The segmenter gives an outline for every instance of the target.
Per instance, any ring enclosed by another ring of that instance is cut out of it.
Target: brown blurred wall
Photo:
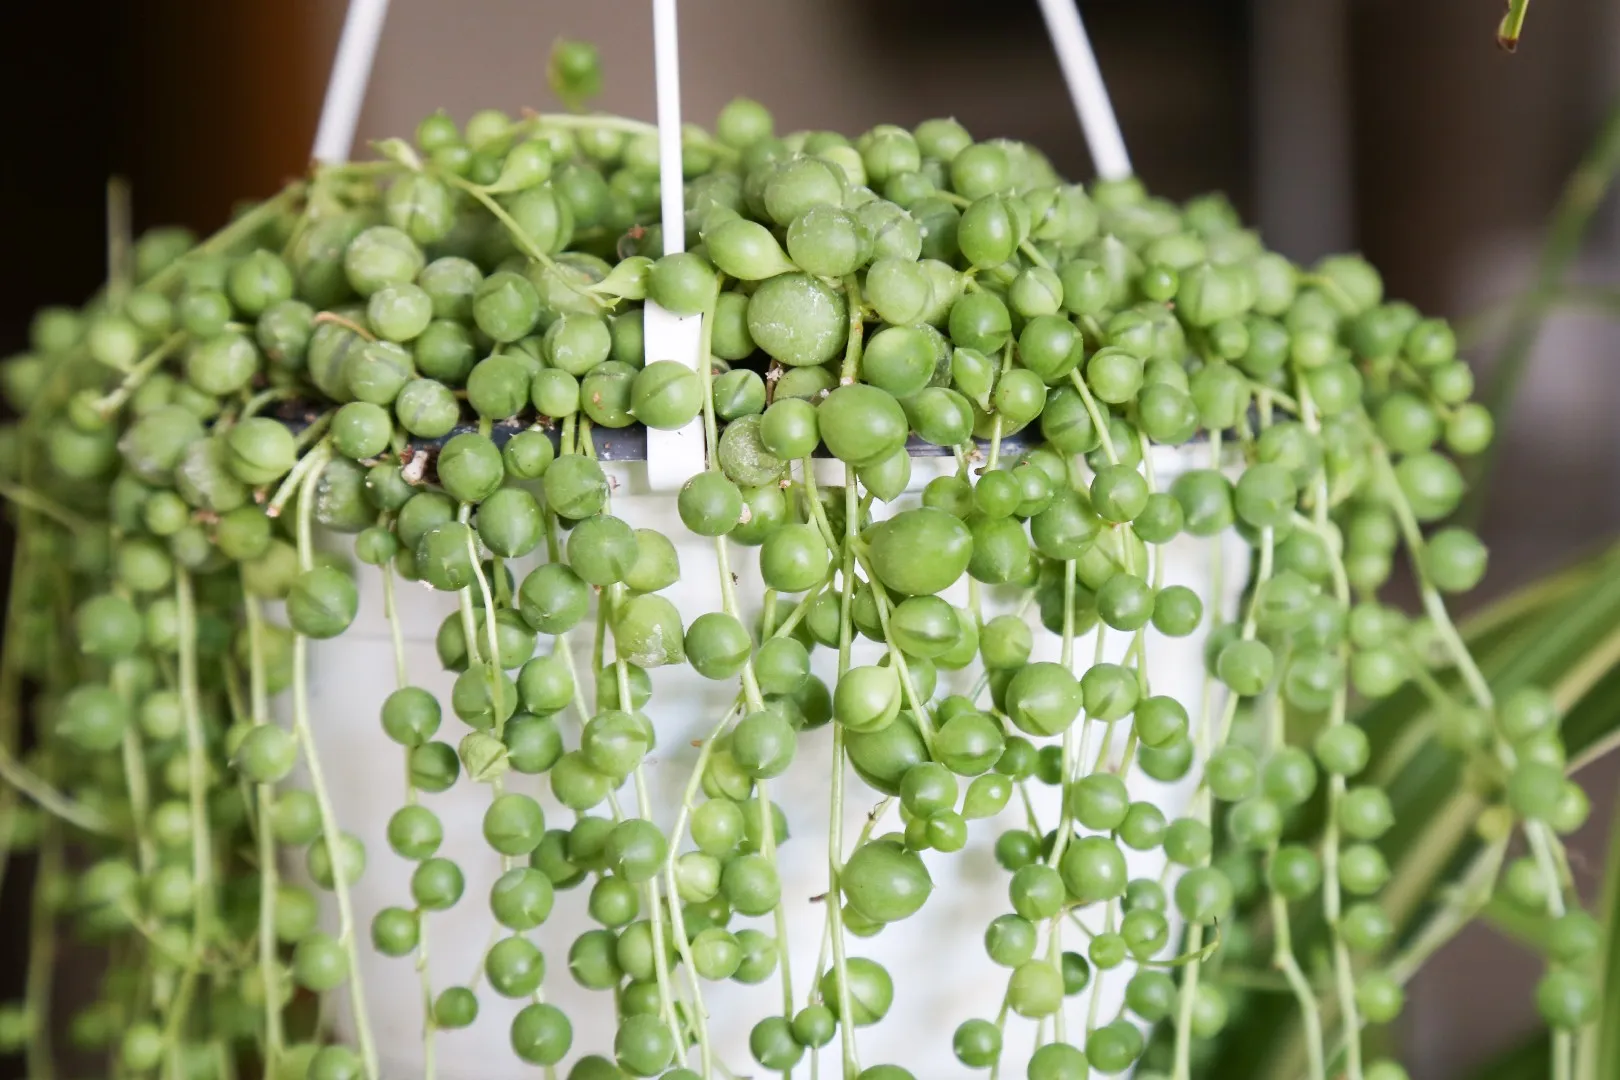
[[[6,251],[0,262],[0,357],[25,346],[30,315],[45,303],[79,303],[99,286],[105,274],[105,180],[114,173],[130,179],[137,226],[178,221],[206,231],[218,226],[238,197],[263,195],[303,168],[329,47],[315,25],[324,5],[304,1],[234,0],[224,3],[171,0],[29,3],[0,3],[0,100],[7,108],[7,151],[0,155],[0,220]],[[27,945],[30,859],[16,860],[0,897],[0,1001],[21,998]],[[58,1019],[95,992],[96,959],[67,945],[56,970]],[[67,1077],[105,1074],[105,1061],[64,1056],[59,1064]],[[20,1060],[0,1058],[0,1077],[23,1076]]]

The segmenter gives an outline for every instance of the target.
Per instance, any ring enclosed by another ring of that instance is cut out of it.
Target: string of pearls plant
[[[51,1078],[49,999],[58,933],[99,944],[109,960],[100,1002],[70,1021],[75,1042],[106,1048],[110,1077],[377,1077],[357,958],[371,948],[420,973],[427,1070],[436,1033],[470,1024],[486,994],[527,1001],[509,1031],[518,1058],[573,1080],[801,1075],[916,1080],[906,1061],[866,1062],[860,1030],[905,1007],[905,981],[949,972],[887,971],[860,944],[928,903],[938,861],[992,842],[1006,908],[982,933],[1007,982],[999,1014],[945,1018],[961,1068],[996,1075],[1008,1025],[1039,1026],[1029,1080],[1124,1072],[1188,1080],[1242,984],[1220,957],[1241,940],[1285,982],[1303,1017],[1308,1079],[1401,1080],[1401,1065],[1363,1052],[1367,1031],[1401,1012],[1404,984],[1438,939],[1402,951],[1379,904],[1391,811],[1350,708],[1415,680],[1435,699],[1450,742],[1499,794],[1490,857],[1444,928],[1453,932],[1493,890],[1553,920],[1555,957],[1536,993],[1556,1034],[1553,1075],[1566,1078],[1596,992],[1579,965],[1598,933],[1574,895],[1560,836],[1582,823],[1588,802],[1566,777],[1551,698],[1533,687],[1495,698],[1454,630],[1443,599],[1480,581],[1487,553],[1472,533],[1440,525],[1463,494],[1452,456],[1478,453],[1493,436],[1449,327],[1385,296],[1375,269],[1351,255],[1302,269],[1266,249],[1216,196],[1174,206],[1135,183],[1069,184],[1030,145],[974,137],[953,121],[776,136],[766,109],[742,98],[684,137],[690,253],[659,258],[656,131],[643,123],[577,111],[601,81],[592,48],[566,43],[553,53],[552,82],[576,112],[431,118],[372,162],[318,168],[201,242],[168,228],[112,245],[110,281],[83,309],[40,312],[29,352],[4,362],[3,390],[22,416],[0,443],[17,538],[4,640],[1,836],[39,854],[28,999],[5,1009],[0,1037]],[[308,702],[310,644],[342,634],[358,613],[353,565],[316,546],[316,530],[353,535],[353,558],[384,573],[398,678],[379,719],[403,778],[385,852],[368,852],[333,814]],[[594,436],[604,429],[680,427],[701,416],[709,465],[677,497],[684,527],[713,541],[721,611],[679,611],[662,593],[681,573],[669,539],[616,518]],[[652,671],[679,663],[736,688],[735,706],[713,721],[675,819],[657,821],[641,771],[660,729]],[[824,851],[795,849],[767,789],[808,741],[830,742],[829,821],[856,799],[899,809]],[[448,707],[411,681],[394,602],[401,580],[457,595],[437,651],[457,677]],[[825,862],[823,962],[791,983],[782,962],[781,859]],[[433,985],[426,964],[435,912],[486,901],[502,927],[468,985]],[[1251,552],[1239,606],[1163,581],[1160,547],[1182,533]],[[640,300],[704,318],[704,370],[644,356]],[[747,1047],[716,1046],[706,1032],[705,985],[772,982]],[[1204,693],[1181,701],[1148,685],[1150,643],[1207,631]],[[444,850],[434,797],[459,783],[487,788],[486,853]],[[595,989],[618,1020],[612,1047],[582,1047],[543,986],[561,977]],[[409,895],[360,926],[348,890],[378,857],[414,862]],[[924,443],[958,464],[914,505],[873,522],[873,506],[897,498]],[[1122,1014],[1065,1016],[1065,1000],[1131,960]],[[1201,776],[1189,814],[1126,796],[1131,769],[1159,781]],[[547,916],[567,890],[584,893],[597,928],[570,942],[546,937]],[[336,934],[317,929],[317,897],[277,875],[290,850],[343,914]],[[731,582],[738,548],[757,548],[766,608],[744,613]],[[1424,610],[1411,619],[1377,599],[1401,557],[1415,570]],[[320,999],[347,995],[359,1028],[353,1046],[331,1041]],[[1188,445],[1204,464],[1158,486],[1153,448]],[[1074,647],[1087,634],[1129,643],[1123,663],[1085,662]],[[489,897],[464,897],[463,859],[503,867]],[[1124,851],[1163,850],[1172,871],[1128,880]],[[1025,813],[1033,785],[1062,789],[1060,821]],[[543,773],[564,818],[504,781]],[[1304,918],[1325,927],[1326,950],[1296,950],[1289,928]],[[815,649],[838,651],[835,685],[809,674]],[[1037,634],[1061,638],[1061,662],[1030,661]],[[843,463],[842,486],[816,486],[817,455]],[[853,665],[853,641],[882,642],[882,663]],[[966,673],[971,693],[936,694],[940,672]],[[956,606],[937,595],[966,576],[972,599]],[[1102,932],[1077,926],[1079,911],[1105,912]],[[292,723],[274,722],[271,699],[286,694]],[[991,593],[1017,613],[985,618]],[[509,561],[544,555],[520,580]]]

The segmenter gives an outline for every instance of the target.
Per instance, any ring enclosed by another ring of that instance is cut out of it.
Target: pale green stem
[[[1062,734],[1062,808],[1056,837],[1048,865],[1056,867],[1061,859],[1072,831],[1071,794],[1078,779],[1077,772],[1082,771],[1085,753],[1083,737],[1080,748],[1076,746],[1074,724],[1070,724]],[[1060,661],[1065,670],[1072,670],[1074,661],[1074,629],[1073,610],[1076,564],[1072,559],[1064,562],[1064,609]],[[1051,922],[1049,946],[1049,959],[1056,964],[1061,958],[1061,911]],[[1066,1010],[1060,1007],[1055,1016],[1057,1040],[1065,1042]],[[1100,622],[1097,629],[1099,661],[1104,635]],[[1078,722],[1089,733],[1089,717],[1082,716]],[[1033,807],[1025,793],[1026,810],[1033,819]],[[1092,994],[1094,1000],[1097,992],[1093,987]]]
[[[1308,1074],[1311,1080],[1322,1080],[1325,1074],[1322,1021],[1315,994],[1299,965],[1293,949],[1286,901],[1280,894],[1273,892],[1268,897],[1273,920],[1274,944],[1273,963],[1284,976],[1298,1003],[1305,1034]]]
[[[111,418],[129,399],[146,380],[166,359],[175,354],[188,339],[187,332],[177,330],[131,367],[118,387],[93,403],[95,410],[104,418]]]
[[[1450,891],[1447,901],[1412,938],[1402,951],[1395,956],[1385,969],[1387,974],[1401,984],[1408,982],[1434,953],[1477,916],[1491,897],[1492,886],[1505,859],[1508,844],[1505,838],[1481,851],[1459,884]]]
[[[1009,988],[1004,994],[995,1022],[998,1035],[998,1042],[995,1058],[992,1063],[989,1074],[989,1080],[998,1080],[1000,1072],[1005,1039],[999,1036],[1003,1036],[1008,1015],[1010,1002],[1010,983]]]
[[[195,993],[199,970],[199,960],[194,956],[186,961],[179,985],[170,1005],[163,1031],[166,1054],[165,1069],[172,1080],[187,1080],[180,1052],[181,1044],[180,1033],[185,1022],[190,1016],[191,999]]]
[[[833,723],[832,768],[828,852],[829,883],[827,909],[831,930],[835,977],[837,983],[844,1076],[855,1076],[860,1070],[855,1037],[841,910],[842,834],[845,758],[843,725]],[[845,534],[843,548],[838,672],[841,678],[850,668],[852,636],[852,607],[854,588],[854,546],[859,518],[855,469],[846,465],[845,496]]]
[[[902,652],[894,642],[889,632],[890,602],[879,582],[869,561],[857,546],[855,550],[857,559],[873,584],[872,593],[889,658],[897,674],[907,705],[917,719],[920,731],[926,747],[932,753],[934,734],[933,726],[923,702],[917,691]]]
[[[154,864],[154,847],[147,829],[150,808],[148,784],[142,741],[138,730],[133,724],[125,727],[122,745],[122,759],[138,861],[143,876],[151,872]]]
[[[1445,645],[1472,697],[1483,710],[1494,711],[1495,701],[1487,681],[1463,641],[1426,569],[1426,546],[1411,506],[1400,487],[1385,449],[1375,441],[1378,462],[1389,500],[1406,543],[1414,570],[1417,575],[1424,609],[1441,643]],[[1543,822],[1525,822],[1525,831],[1533,854],[1545,878],[1548,889],[1548,912],[1554,919],[1564,914],[1566,883],[1558,868],[1563,856],[1561,842]],[[1505,740],[1497,739],[1497,756],[1510,771],[1516,765],[1516,754]],[[1555,1039],[1555,1065],[1569,1055],[1570,1050]]]
[[[547,126],[574,129],[615,131],[633,135],[656,135],[658,130],[655,124],[630,118],[601,114],[537,114],[531,117],[526,117],[524,122],[543,127]]]
[[[54,910],[50,895],[63,874],[63,841],[58,827],[53,823],[47,825],[41,840],[30,909],[29,944],[25,993],[28,1035],[25,1051],[28,1077],[32,1080],[54,1080],[56,1075],[52,1047],[54,1030],[52,1002],[57,940]]]
[[[1107,976],[1107,971],[1100,969],[1095,971],[1093,984],[1090,990],[1086,1027],[1086,1032],[1088,1036],[1097,1030],[1104,981]],[[1117,898],[1111,898],[1108,902],[1105,916],[1104,931],[1110,933],[1116,932]],[[1058,1013],[1060,1025],[1063,1014],[1061,1008]],[[1062,1037],[1060,1028],[1060,1042]]]
[[[1185,966],[1177,1017],[1172,1080],[1189,1080],[1191,1064],[1191,1024],[1203,953],[1203,926],[1196,924],[1188,929],[1186,953],[1191,957]],[[1206,763],[1211,752],[1223,745],[1236,710],[1236,697],[1229,692],[1218,728],[1211,739],[1209,722],[1213,708],[1214,682],[1206,670],[1203,693],[1203,703],[1196,738],[1195,760]],[[1206,614],[1212,625],[1219,619],[1223,591],[1224,561],[1220,537],[1212,542],[1212,588]],[[1208,825],[1212,811],[1212,797],[1207,785],[1201,783],[1194,796],[1194,817]],[[1255,592],[1270,573],[1273,542],[1272,529],[1262,531],[1262,560]],[[1219,432],[1211,432],[1211,467],[1220,468],[1222,443]],[[1251,602],[1241,634],[1246,639],[1253,639],[1255,631],[1255,604]]]
[[[702,404],[708,465],[710,469],[718,469],[718,445],[716,413],[713,400],[712,369],[708,359],[714,313],[712,306],[703,314],[699,349],[703,398]],[[791,1018],[793,1000],[790,953],[788,949],[785,905],[779,896],[772,913],[785,1016]],[[716,536],[713,540],[723,611],[741,622],[741,614],[730,565],[728,545],[725,536]],[[767,785],[765,779],[757,779],[755,789],[761,824],[761,854],[774,868],[777,864],[775,829]],[[740,673],[743,694],[749,711],[760,711],[764,705],[750,654]],[[852,293],[851,318],[858,321],[857,293]],[[858,338],[858,324],[852,328],[852,335]],[[790,1068],[782,1071],[784,1076],[792,1075]]]
[[[1143,466],[1143,471],[1150,493],[1158,490],[1151,443],[1146,434],[1139,432],[1139,443]],[[1151,567],[1151,583],[1156,594],[1162,588],[1165,562],[1162,545],[1150,545],[1149,552]],[[1137,642],[1141,653],[1145,654],[1144,628],[1137,631]],[[1146,680],[1145,655],[1141,655],[1138,668],[1139,674]]]
[[[863,350],[863,321],[859,281],[853,274],[844,279],[848,316],[848,323],[845,353],[838,378],[841,385],[855,383]]]
[[[1179,998],[1174,1047],[1173,1080],[1187,1080],[1190,1071],[1191,1021],[1199,974],[1198,964],[1191,964],[1185,972]],[[1217,538],[1210,543],[1211,565],[1211,595],[1204,614],[1209,626],[1216,626],[1221,616],[1221,604],[1224,592],[1224,556],[1221,540]],[[1214,681],[1206,667],[1201,695],[1202,701],[1198,725],[1193,734],[1195,742],[1195,760],[1207,761],[1209,750],[1209,719],[1212,708]],[[1187,951],[1195,955],[1201,954],[1203,943],[1203,926],[1195,924],[1187,932]],[[1194,812],[1203,820],[1207,819],[1210,809],[1208,791],[1201,788],[1194,795]],[[1210,433],[1211,468],[1219,469],[1221,460],[1221,433],[1217,430]],[[1167,860],[1160,876],[1161,885],[1167,876],[1171,865]]]
[[[143,284],[143,288],[160,291],[179,277],[188,262],[199,257],[225,251],[237,244],[252,237],[288,206],[304,196],[308,186],[303,182],[297,182],[238,217],[187,253],[155,274]]]
[[[20,485],[0,478],[0,497],[12,502],[20,507],[37,512],[55,521],[70,531],[76,533],[89,531],[97,527],[86,519],[32,488]]]
[[[112,836],[112,828],[100,812],[78,802],[61,793],[48,782],[13,758],[7,749],[0,747],[0,777],[15,789],[55,816],[88,832]]]
[[[1360,1017],[1354,991],[1354,973],[1348,948],[1340,932],[1342,893],[1339,874],[1339,844],[1338,809],[1347,789],[1343,775],[1334,772],[1329,779],[1322,852],[1323,872],[1323,912],[1330,933],[1335,986],[1342,1020],[1347,1077],[1351,1080],[1361,1080]],[[1351,601],[1347,574],[1340,552],[1327,544],[1336,600],[1347,609]],[[1320,434],[1320,425],[1308,384],[1303,378],[1297,381],[1302,423],[1314,435]],[[1325,535],[1329,530],[1328,509],[1330,492],[1325,474],[1319,476],[1313,510],[1318,532]],[[1335,688],[1329,715],[1329,728],[1347,724],[1347,689],[1342,680]],[[1342,643],[1339,649],[1341,663],[1348,663],[1348,643]]]
[[[1051,269],[1050,262],[1028,241],[1019,243],[1019,252],[1037,266],[1047,270]]]
[[[1069,372],[1070,383],[1076,389],[1099,436],[1106,458],[1112,464],[1118,464],[1120,460],[1113,443],[1107,418],[1103,414],[1078,369]]]
[[[676,1036],[676,1062],[684,1067],[686,1061],[685,1040],[679,1037],[680,1028],[674,1007],[674,997],[663,938],[662,906],[657,877],[652,877],[646,884],[655,972],[664,1020],[671,1033]],[[646,820],[652,820],[652,808],[643,770],[638,765],[633,774],[639,814]],[[679,907],[678,897],[673,892],[669,899],[671,909]]]
[[[1082,769],[1086,760],[1091,757],[1090,750],[1093,732],[1095,727],[1088,718],[1084,718],[1078,754]],[[1107,626],[1099,621],[1094,631],[1095,636],[1092,666],[1103,663],[1107,640]],[[1106,755],[1106,736],[1105,745],[1098,752],[1092,770],[1097,771],[1101,769]],[[1060,832],[1058,840],[1060,844],[1066,843],[1066,837]],[[1056,853],[1061,856],[1061,850]]]
[[[213,840],[206,800],[208,761],[200,707],[196,647],[197,640],[193,589],[189,571],[177,567],[175,575],[177,617],[176,626],[179,643],[179,692],[186,737],[194,890],[192,938],[187,966],[187,978],[194,980],[215,931],[216,905]],[[185,1009],[177,1007],[171,1018],[171,1027],[183,1016]]]
[[[684,924],[684,916],[679,901],[675,866],[678,858],[678,847],[684,835],[706,765],[712,753],[715,741],[723,732],[735,714],[734,708],[728,712],[703,741],[686,787],[671,835],[665,862],[664,873],[671,904],[672,928],[677,949],[685,968],[693,1004],[692,1017],[704,1077],[711,1076],[714,1066],[713,1049],[710,1043],[707,1023],[708,1013],[703,1001],[701,984]]]
[[[259,826],[256,839],[260,878],[258,937],[259,964],[265,1002],[266,1046],[266,1070],[273,1073],[279,1062],[283,1047],[283,1031],[280,1001],[280,981],[275,924],[278,881],[275,842],[272,825],[274,790],[271,784],[254,785]],[[263,622],[258,600],[244,591],[244,607],[249,645],[250,716],[254,724],[268,722],[268,698],[263,645]]]
[[[479,202],[507,231],[514,242],[526,256],[550,270],[556,265],[550,255],[542,249],[517,220],[513,218],[497,200],[479,186],[446,170],[437,174],[447,183],[466,192]],[[555,279],[576,295],[582,297],[599,309],[608,307],[603,298],[566,274],[556,274]]]
[[[724,536],[715,538],[714,543],[723,609],[727,613],[741,621],[741,611],[736,596],[726,540]],[[740,676],[744,696],[751,710],[757,711],[763,708],[763,700],[754,670],[752,656],[744,664]]]
[[[492,734],[499,739],[504,731],[504,698],[505,690],[499,659],[498,627],[493,598],[479,558],[476,534],[469,531],[467,544],[473,573],[484,613],[487,651],[486,661],[489,675],[491,701],[494,708],[494,722]],[[476,656],[475,635],[468,638],[469,661]],[[468,594],[469,609],[471,600],[470,588],[462,591]],[[470,512],[470,505],[463,511]]]
[[[7,646],[15,642],[17,621],[24,604],[25,590],[15,586],[10,589],[6,602],[3,628],[0,628],[0,754],[10,761],[10,752],[18,745],[21,716],[20,697],[22,676],[15,649]],[[19,794],[15,787],[0,785],[0,891],[3,891],[7,871],[9,867]],[[22,515],[13,544],[10,581],[16,583],[24,580],[29,566],[24,558],[31,524],[26,515]]]
[[[190,573],[178,568],[175,574],[177,613],[177,635],[180,643],[179,666],[180,697],[187,746],[188,788],[191,815],[194,892],[193,954],[201,954],[213,929],[214,897],[212,838],[206,801],[208,762],[199,701],[194,600]]]
[[[806,997],[807,1004],[819,1002],[821,998],[820,982],[824,974],[831,949],[831,919],[824,919],[822,940],[818,950],[818,958]],[[857,850],[867,842],[879,821],[885,816],[894,799],[887,796],[870,811],[854,845]],[[814,1075],[816,1060],[812,1054],[812,1070]]]
[[[1288,903],[1280,893],[1273,891],[1268,895],[1273,927],[1273,964],[1283,975],[1298,1002],[1304,1032],[1309,1080],[1325,1080],[1324,1040],[1322,1019],[1316,996],[1297,960],[1293,949]],[[1270,702],[1271,724],[1271,747],[1273,754],[1286,746],[1285,717],[1281,699],[1274,694]],[[1267,867],[1277,854],[1275,843],[1267,855]]]
[[[298,399],[302,393],[299,389],[292,387],[270,387],[253,395],[246,400],[237,419],[242,420],[253,417],[264,407],[277,401]]]
[[[414,961],[422,992],[422,1032],[424,1080],[433,1080],[436,1070],[436,1023],[433,1010],[433,997],[429,964],[429,946],[427,912],[418,915],[418,940]],[[403,688],[410,685],[401,621],[398,612],[393,571],[391,565],[385,564],[380,568],[383,584],[384,613],[389,625],[396,670],[396,687]],[[414,804],[417,800],[417,791],[412,783],[407,750],[404,769],[407,804]]]
[[[686,1046],[675,1009],[675,997],[669,973],[663,931],[662,905],[658,881],[655,875],[644,884],[652,942],[655,976],[664,1023],[674,1038],[677,1064],[684,1066],[686,1062]],[[598,645],[602,643],[605,631],[623,598],[625,587],[620,583],[614,585],[600,596],[598,611]],[[642,763],[638,760],[632,772],[639,816],[650,822],[654,817]],[[621,707],[630,708],[631,698],[627,664],[619,649],[615,630],[615,673]],[[678,897],[673,893],[669,898],[671,908],[678,907]],[[493,625],[492,613],[487,619]]]
[[[302,457],[284,479],[267,503],[265,513],[272,518],[278,517],[285,505],[292,497],[294,493],[304,487],[307,477],[313,472],[317,475],[330,455],[317,447]]]
[[[986,466],[987,471],[995,469],[999,463],[1001,442],[1004,434],[1004,419],[998,410],[992,421],[992,431]],[[1003,375],[1011,368],[1013,352],[1013,343],[1010,339],[1003,351],[999,373]]]
[[[350,999],[363,1070],[368,1080],[377,1080],[379,1074],[377,1053],[366,1009],[354,915],[342,836],[321,767],[309,713],[308,688],[308,638],[295,633],[293,655],[293,731],[304,756],[321,823],[321,837],[326,846],[333,871],[333,888],[339,907],[339,937],[348,958]],[[297,516],[297,549],[300,568],[306,572],[314,566],[312,527],[316,487],[328,454],[322,445],[303,460],[320,459],[306,473]]]

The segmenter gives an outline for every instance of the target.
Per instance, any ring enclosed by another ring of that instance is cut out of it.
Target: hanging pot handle
[[[350,0],[335,59],[325,96],[312,152],[313,159],[320,164],[340,164],[348,159],[388,6],[388,0]]]
[[[1040,0],[1041,9],[1099,178],[1106,181],[1129,178],[1133,172],[1122,134],[1078,8],[1078,0]]]
[[[658,132],[663,253],[667,256],[685,251],[684,192],[678,38],[675,0],[653,0],[656,107]],[[672,492],[705,468],[703,424],[700,416],[678,430],[647,429],[647,477],[652,491]],[[702,315],[675,315],[648,298],[643,310],[646,361],[674,360],[701,374],[700,364],[709,360],[702,353]]]

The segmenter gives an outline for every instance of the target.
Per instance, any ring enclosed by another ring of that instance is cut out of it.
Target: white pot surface
[[[367,845],[368,867],[352,892],[362,949],[361,976],[385,1077],[394,1080],[423,1077],[421,990],[412,960],[385,958],[370,949],[371,916],[388,905],[409,905],[410,863],[393,854],[386,841],[386,823],[405,798],[403,751],[384,736],[378,715],[395,683],[393,645],[383,611],[381,575],[360,566],[360,616],[341,638],[311,645],[310,709],[336,816]],[[1006,873],[993,861],[993,838],[1023,814],[1016,796],[1001,818],[971,822],[968,847],[958,854],[923,853],[937,887],[922,911],[868,939],[848,937],[849,953],[883,962],[895,980],[895,1004],[883,1023],[857,1030],[861,1064],[900,1063],[924,1080],[964,1074],[951,1049],[951,1032],[964,1019],[997,1016],[1008,973],[990,962],[982,945],[985,925],[1009,909]],[[778,851],[796,1007],[804,1006],[822,944],[826,863],[831,730],[804,733],[792,769],[768,785],[771,798],[786,812],[791,837]],[[434,992],[472,980],[496,927],[486,899],[501,866],[480,832],[489,790],[463,778],[452,790],[422,797],[445,824],[441,854],[457,860],[466,877],[466,891],[456,908],[424,918]],[[688,666],[655,669],[649,707],[660,742],[644,765],[656,821],[666,832],[672,825],[701,741],[733,703],[736,683],[706,681]],[[585,913],[588,883],[559,894],[553,914],[531,936],[547,955],[544,995],[574,1021],[574,1042],[565,1065],[588,1053],[611,1054],[615,1023],[609,995],[580,988],[567,973],[566,954],[577,935],[596,926]],[[608,466],[617,484],[611,511],[634,526],[656,528],[676,542],[683,577],[666,592],[688,621],[720,606],[712,541],[688,534],[676,516],[673,495],[648,492],[644,464]],[[539,1075],[510,1051],[508,1024],[526,1001],[505,1000],[481,984],[479,1017],[469,1029],[437,1033],[436,1077],[475,1080]],[[396,586],[411,680],[441,698],[445,720],[438,737],[455,743],[465,730],[448,705],[453,676],[440,668],[433,640],[441,621],[457,608],[455,596],[401,581]],[[781,1009],[780,972],[757,987],[731,982],[702,984],[710,1033],[722,1061],[736,1076],[761,1075],[748,1050],[748,1033],[756,1021]],[[1147,672],[1154,692],[1196,702],[1201,689],[1203,634],[1171,640],[1149,630]],[[1187,584],[1208,600],[1212,558],[1209,542],[1182,536],[1162,548],[1166,584]],[[1088,990],[1066,1001],[1068,1032],[1083,1032],[1094,992],[1102,1023],[1119,1013],[1132,964],[1093,978]],[[1133,800],[1151,799],[1173,817],[1188,805],[1193,784],[1160,785],[1133,769],[1127,784]],[[846,850],[881,797],[848,771],[843,818]],[[1010,1016],[1001,1075],[1021,1078],[1035,1043],[1035,1023]],[[746,623],[760,608],[756,549],[730,546]],[[571,825],[574,815],[551,799],[546,778],[508,774],[506,787],[539,797],[551,826]],[[1154,460],[1161,490],[1180,470],[1204,464],[1207,450],[1159,451]],[[1057,824],[1060,791],[1033,782],[1029,787],[1044,829]],[[1163,853],[1125,850],[1131,877],[1158,877],[1165,869]],[[907,506],[927,481],[955,467],[948,458],[916,460]],[[831,687],[836,673],[836,650],[817,649],[812,668]],[[1034,659],[1058,660],[1059,640],[1038,626]],[[836,1041],[820,1055],[819,1077],[843,1077]],[[581,678],[588,678],[590,641],[582,628],[573,644]],[[353,1035],[348,997],[334,993],[340,1034]],[[1119,661],[1130,636],[1111,632],[1104,647],[1107,660]],[[1243,578],[1227,549],[1228,611]],[[855,663],[875,663],[881,646],[861,639],[855,649]],[[1077,671],[1090,664],[1095,638],[1090,634],[1076,643]],[[941,694],[968,689],[963,673],[941,672]],[[579,719],[570,712],[559,718],[567,745],[577,746]],[[771,919],[738,917],[731,924],[771,931]],[[322,893],[326,927],[337,926],[336,901]],[[1071,928],[1065,947],[1085,951],[1083,936]],[[628,814],[636,803],[629,783],[618,795]],[[945,597],[965,603],[966,578]],[[842,468],[827,462],[826,482],[839,483]],[[900,828],[897,809],[876,831]],[[288,872],[302,876],[302,858],[286,859]],[[993,590],[986,590],[987,618],[996,612]],[[518,581],[532,563],[513,564]],[[808,1055],[795,1075],[809,1075]]]

